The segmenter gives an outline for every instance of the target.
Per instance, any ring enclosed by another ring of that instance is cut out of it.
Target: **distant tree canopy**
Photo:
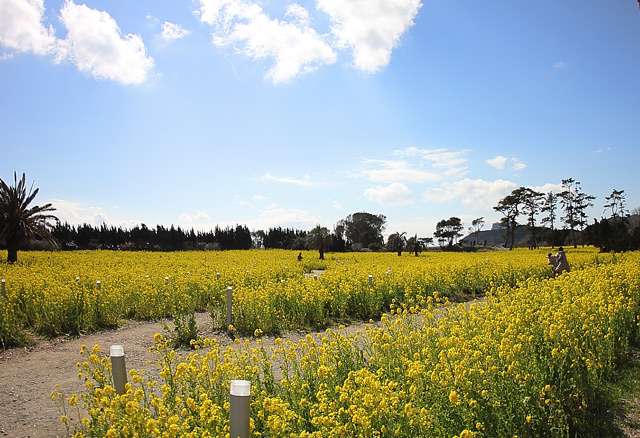
[[[511,250],[515,243],[515,231],[518,225],[517,219],[520,214],[520,210],[522,202],[522,196],[525,189],[524,187],[520,187],[499,201],[498,205],[494,207],[494,210],[502,214],[503,216],[500,223],[506,230],[504,247],[508,246]]]
[[[475,245],[478,245],[478,237],[483,228],[485,224],[484,217],[480,217],[473,220],[472,221],[472,225],[473,226],[469,227],[469,231],[475,238]]]
[[[600,248],[600,252],[617,252],[635,250],[640,249],[640,211],[636,210],[633,214],[629,215],[626,206],[626,197],[623,190],[618,190],[614,189],[611,195],[606,197],[605,212],[610,209],[612,215],[608,218],[603,218],[599,221],[595,220],[593,224],[586,227],[585,231],[586,239],[589,243]]]
[[[279,249],[288,249],[301,250],[305,249],[305,241],[307,233],[304,231],[287,228],[275,227],[277,228],[270,228],[265,234],[263,242],[264,248]]]
[[[442,247],[445,243],[449,246],[453,246],[454,242],[460,237],[463,236],[461,232],[464,227],[463,226],[460,218],[452,217],[446,220],[442,220],[437,223],[435,233],[434,231],[434,236],[439,242]]]
[[[313,249],[319,251],[319,259],[324,261],[324,253],[328,250],[330,246],[332,241],[330,233],[328,229],[319,225],[318,225],[308,233],[306,239],[306,245],[308,249]]]
[[[586,227],[585,232],[586,238],[588,242],[599,248],[601,252],[614,252],[631,251],[640,249],[640,226],[630,227],[630,222],[627,218],[607,219],[604,218],[599,221],[594,220],[594,223]]]
[[[564,214],[560,217],[569,233],[573,246],[577,246],[576,232],[582,233],[587,223],[586,209],[593,206],[594,196],[582,192],[579,181],[569,178],[561,180],[563,189],[557,196],[552,193],[544,194],[525,187],[519,187],[500,200],[493,209],[503,215],[500,225],[506,229],[504,247],[514,248],[515,240],[515,233],[519,226],[518,221],[520,215],[524,214],[527,218],[526,226],[531,235],[529,241],[529,248],[536,248],[543,237],[543,231],[537,225],[537,217],[541,214],[547,214],[540,222],[547,225],[551,228],[546,233],[546,240],[553,245],[560,245],[564,239],[564,232],[554,229],[554,224],[556,217],[556,208],[558,201]],[[615,212],[620,210],[619,197],[620,193],[614,190],[611,199],[606,198],[611,202],[604,207],[612,208]],[[581,243],[586,243],[584,238]]]
[[[382,248],[384,244],[383,232],[386,226],[386,216],[379,214],[377,215],[365,212],[359,212],[348,215],[344,220],[339,221],[339,226],[343,227],[347,240],[348,245],[352,247],[363,248]]]
[[[588,195],[581,190],[580,182],[570,178],[562,180],[563,191],[559,193],[559,199],[565,214],[562,218],[567,227],[571,232],[571,237],[572,243],[576,248],[577,244],[576,235],[576,230],[582,231],[587,224],[586,208],[593,206],[594,196]]]
[[[241,249],[249,249],[253,247],[253,235],[246,226],[240,225],[233,227],[221,228],[216,226],[214,230],[207,232],[188,230],[172,226],[168,228],[158,224],[155,228],[150,228],[145,224],[141,224],[129,229],[104,225],[97,227],[87,224],[73,226],[66,223],[58,223],[52,228],[51,233],[61,244],[63,249],[111,249],[157,251],[166,251],[216,249],[224,250]]]
[[[405,236],[405,232],[401,233],[397,232],[388,236],[386,247],[388,251],[397,252],[398,256],[401,256],[402,251],[404,250],[407,245],[407,240]]]

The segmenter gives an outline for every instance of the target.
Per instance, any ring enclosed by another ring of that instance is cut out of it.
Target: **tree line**
[[[605,200],[603,215],[611,214],[589,224],[586,212],[589,207],[593,207],[595,197],[582,191],[581,183],[572,178],[562,179],[562,190],[556,194],[552,192],[542,193],[527,187],[519,187],[500,200],[492,209],[502,214],[499,224],[502,231],[503,247],[511,249],[517,244],[516,231],[525,231],[529,237],[523,242],[530,248],[536,248],[542,245],[557,246],[570,244],[577,248],[577,244],[598,246],[602,251],[623,251],[640,249],[640,208],[631,213],[626,208],[626,196],[624,190],[614,190]],[[459,218],[452,217],[438,222],[434,236],[440,245],[450,247],[462,236],[463,224]],[[473,220],[468,230],[472,244],[479,244],[479,236],[484,226],[484,217]]]
[[[399,253],[408,251],[417,255],[436,240],[442,249],[451,249],[458,245],[464,229],[462,221],[457,217],[439,220],[432,237],[407,236],[405,232],[392,232],[385,242],[383,234],[386,227],[385,215],[362,212],[354,213],[337,222],[332,230],[319,225],[309,231],[278,227],[251,232],[244,224],[222,228],[218,226],[208,232],[176,227],[137,225],[130,229],[106,225],[94,226],[86,224],[76,226],[61,222],[51,213],[55,210],[51,204],[32,206],[39,189],[33,187],[27,188],[25,174],[20,179],[14,174],[14,182],[12,186],[0,179],[0,247],[7,249],[9,262],[16,262],[18,249],[95,249],[169,251],[190,250],[244,250],[254,248],[268,248],[298,250],[310,249],[319,251],[321,260],[326,252],[340,252],[354,250],[390,251]],[[627,209],[624,190],[615,190],[606,198],[605,213],[610,210],[611,215],[588,225],[587,208],[592,207],[595,197],[584,193],[578,181],[571,178],[562,180],[562,190],[559,194],[538,192],[530,188],[519,187],[503,198],[492,208],[503,215],[499,223],[504,241],[502,246],[512,249],[516,244],[516,231],[525,229],[529,236],[526,243],[531,249],[541,245],[592,244],[604,251],[623,251],[640,249],[640,229],[638,208],[631,215]],[[468,230],[470,238],[466,245],[477,246],[485,225],[484,217],[473,220]]]

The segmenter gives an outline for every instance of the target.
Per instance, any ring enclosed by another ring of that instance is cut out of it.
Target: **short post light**
[[[250,428],[250,405],[251,385],[250,381],[244,380],[231,380],[230,391],[230,438],[249,438]]]
[[[96,282],[96,286],[98,291],[101,291],[101,281],[99,280],[97,281]]]
[[[6,283],[5,279],[2,279],[0,283],[1,283],[0,289],[1,287],[1,292],[2,298],[6,298],[6,292],[5,287]]]
[[[370,287],[372,286],[373,278],[374,277],[370,274],[368,277],[368,282]]]
[[[110,345],[110,353],[114,386],[116,393],[120,395],[125,392],[125,386],[127,382],[127,376],[124,353],[124,349],[123,345]]]

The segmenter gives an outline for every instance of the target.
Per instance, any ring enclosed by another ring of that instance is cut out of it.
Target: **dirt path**
[[[39,340],[34,347],[27,349],[14,349],[0,352],[0,435],[21,438],[67,437],[66,430],[60,419],[58,408],[51,400],[51,393],[59,383],[61,392],[69,395],[80,392],[84,389],[82,383],[78,378],[76,363],[80,360],[79,352],[83,343],[90,347],[96,344],[100,345],[103,351],[108,351],[110,344],[125,344],[127,367],[136,368],[144,367],[146,360],[154,360],[153,355],[148,351],[153,342],[153,334],[164,331],[160,323],[134,323],[113,331],[93,334],[70,340],[60,339],[52,341]]]

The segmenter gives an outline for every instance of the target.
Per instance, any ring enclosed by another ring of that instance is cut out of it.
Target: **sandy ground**
[[[67,437],[66,429],[61,421],[58,408],[51,399],[51,392],[56,389],[56,384],[60,385],[60,390],[66,395],[83,392],[83,382],[79,380],[76,364],[80,359],[79,351],[83,343],[90,347],[96,344],[100,345],[103,352],[109,352],[109,345],[120,344],[125,346],[127,368],[144,368],[147,360],[156,361],[155,356],[148,351],[153,342],[153,335],[157,332],[164,332],[161,323],[133,323],[116,330],[88,335],[73,339],[38,340],[35,346],[27,349],[13,349],[0,352],[0,435],[21,438]]]

